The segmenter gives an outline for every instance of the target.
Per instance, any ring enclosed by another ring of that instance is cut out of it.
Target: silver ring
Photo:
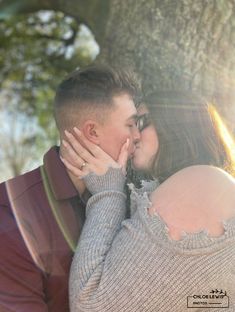
[[[81,171],[86,165],[86,162],[83,162],[83,163],[80,168]]]

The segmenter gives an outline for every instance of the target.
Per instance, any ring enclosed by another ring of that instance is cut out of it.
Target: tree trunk
[[[42,8],[59,10],[76,17],[78,21],[87,24],[92,30],[102,51],[96,61],[133,68],[142,78],[144,88],[148,92],[154,89],[187,89],[202,93],[212,99],[216,99],[220,106],[228,108],[230,117],[235,94],[234,88],[235,80],[235,4],[234,0],[124,0],[75,0],[44,0],[40,1],[32,0],[30,6],[25,2],[20,11],[26,11],[27,7],[31,12]],[[8,5],[10,0],[1,0],[0,9]]]
[[[131,66],[142,78],[144,88],[147,92],[156,89],[187,89],[202,93],[211,99],[215,99],[222,104],[232,105],[234,101],[235,89],[235,2],[227,0],[182,0],[178,1],[172,0],[128,0],[124,1],[112,0],[111,7],[106,30],[105,39],[101,48],[100,60],[113,64],[124,66]]]

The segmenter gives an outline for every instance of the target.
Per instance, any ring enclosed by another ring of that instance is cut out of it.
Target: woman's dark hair
[[[222,133],[218,129],[215,119],[209,110],[209,106],[205,100],[197,95],[186,92],[167,91],[155,92],[145,97],[145,102],[150,112],[151,118],[157,132],[159,143],[159,149],[150,172],[162,182],[176,172],[186,167],[200,164],[217,166],[224,169],[233,174],[234,170],[234,160],[231,159],[231,153],[227,147]]]

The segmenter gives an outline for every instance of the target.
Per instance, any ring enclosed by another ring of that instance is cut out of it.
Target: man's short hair
[[[94,116],[95,113],[98,118],[105,117],[104,110],[107,109],[113,108],[112,101],[113,97],[125,93],[130,95],[136,105],[141,101],[140,96],[140,83],[134,74],[129,71],[117,69],[108,66],[95,65],[76,70],[69,75],[66,79],[61,82],[57,89],[54,102],[54,114],[56,123],[59,130],[62,131],[67,128],[70,128],[74,126],[87,116]]]

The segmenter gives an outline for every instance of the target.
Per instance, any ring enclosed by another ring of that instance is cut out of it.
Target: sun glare
[[[231,132],[227,127],[225,123],[213,104],[209,104],[209,112],[214,123],[216,130],[218,134],[221,138],[225,149],[231,163],[232,167],[234,170],[235,172],[235,141],[233,136]]]

